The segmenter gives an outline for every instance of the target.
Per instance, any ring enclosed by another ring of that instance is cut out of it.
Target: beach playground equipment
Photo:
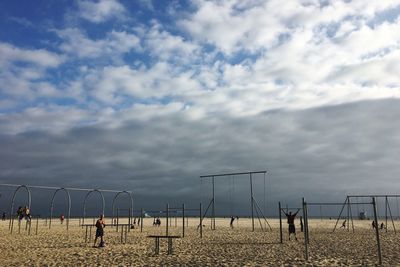
[[[302,211],[304,222],[304,254],[305,260],[309,260],[310,249],[309,248],[310,241],[309,220],[308,212],[310,207],[317,206],[342,206],[340,213],[336,221],[334,228],[330,234],[334,234],[338,223],[340,219],[345,206],[347,206],[348,212],[347,218],[342,226],[347,227],[347,231],[349,231],[350,223],[351,221],[353,231],[354,233],[354,224],[351,211],[351,206],[355,206],[360,205],[364,206],[368,205],[372,207],[373,213],[373,221],[375,225],[374,229],[376,242],[377,260],[378,265],[382,265],[382,253],[381,248],[380,233],[378,228],[378,224],[377,205],[375,195],[370,198],[371,201],[355,202],[349,200],[355,196],[347,196],[345,203],[327,203],[307,202],[302,197]]]
[[[204,212],[201,217],[200,224],[201,225],[208,212],[211,211],[211,229],[214,230],[216,229],[216,203],[215,180],[217,178],[222,178],[233,177],[230,188],[230,203],[232,204],[232,200],[233,196],[232,192],[234,192],[234,178],[238,177],[242,178],[247,177],[249,178],[250,193],[249,197],[250,203],[250,209],[252,225],[252,230],[254,233],[255,227],[255,216],[258,220],[262,231],[266,231],[268,227],[272,232],[272,229],[265,216],[264,213],[261,208],[253,193],[253,178],[255,174],[263,174],[264,180],[264,206],[265,208],[266,190],[266,182],[265,184],[267,170],[263,170],[261,171],[240,172],[232,173],[226,173],[206,175],[199,176],[202,184],[204,179],[210,179],[212,184],[211,193],[212,193],[211,198]],[[265,227],[263,225],[262,220],[264,221]],[[232,212],[232,205],[231,207],[231,214]],[[230,215],[233,216],[233,214]]]
[[[125,195],[129,196],[130,204],[129,210],[133,210],[133,201],[132,192],[128,191],[124,191],[103,189],[95,189],[58,187],[30,185],[4,184],[0,184],[0,186],[16,188],[12,195],[9,213],[9,227],[10,233],[13,233],[14,221],[16,219],[15,212],[15,200],[18,193],[22,191],[25,191],[27,195],[26,207],[31,211],[32,197],[31,189],[48,190],[55,190],[50,200],[49,211],[49,217],[37,216],[36,217],[36,235],[37,233],[39,217],[46,222],[45,224],[50,230],[52,225],[54,205],[55,198],[62,190],[66,198],[67,207],[66,218],[66,229],[68,232],[71,216],[71,202],[72,198],[70,192],[77,191],[86,192],[83,203],[83,213],[82,218],[79,218],[79,226],[85,226],[87,200],[92,193],[99,195],[101,202],[101,209],[98,214],[104,214],[105,210],[105,199],[103,193],[115,193],[112,204],[113,212],[115,209],[115,205],[119,196]],[[31,224],[32,220],[26,220],[26,229],[29,236],[30,234]],[[20,233],[20,227],[21,221],[19,218],[18,222]],[[132,216],[129,216],[129,223]],[[94,219],[91,225],[94,225]],[[110,224],[111,228],[114,225]]]

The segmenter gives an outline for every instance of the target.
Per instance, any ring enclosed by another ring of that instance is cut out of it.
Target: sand
[[[84,243],[85,229],[78,226],[78,220],[71,220],[69,232],[58,220],[53,221],[52,228],[48,229],[44,220],[39,220],[38,234],[35,235],[35,220],[32,221],[31,236],[22,228],[19,235],[17,223],[14,227],[14,233],[10,234],[7,221],[0,222],[0,266],[151,266],[376,266],[377,260],[376,239],[371,227],[371,221],[355,221],[355,233],[339,228],[334,234],[332,231],[335,220],[309,220],[310,226],[310,234],[309,261],[304,260],[304,238],[298,226],[298,241],[287,241],[287,225],[284,221],[284,244],[279,244],[279,222],[275,219],[268,220],[274,230],[265,232],[261,231],[257,220],[255,233],[251,231],[251,220],[242,218],[234,224],[234,230],[229,227],[229,219],[217,218],[217,227],[215,231],[210,230],[210,219],[205,220],[204,237],[200,239],[197,229],[198,219],[191,218],[185,232],[185,238],[174,240],[174,250],[173,255],[167,255],[167,241],[161,240],[160,255],[154,255],[154,240],[146,237],[152,234],[165,234],[165,222],[163,218],[161,227],[152,227],[152,218],[145,219],[143,233],[138,229],[131,230],[128,235],[127,244],[120,244],[120,234],[113,228],[109,226],[105,228],[106,248],[93,248],[92,238],[90,243]],[[380,231],[384,266],[400,266],[400,232],[396,236],[391,228],[387,231]],[[177,221],[177,227],[175,227],[175,219],[171,219],[172,224],[169,228],[170,234],[182,235],[181,220]],[[396,225],[400,231],[400,222],[396,222]]]

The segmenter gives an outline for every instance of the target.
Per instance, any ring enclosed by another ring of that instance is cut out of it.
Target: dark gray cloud
[[[61,133],[37,132],[27,132],[15,135],[0,135],[0,183],[100,188],[130,190],[135,193],[135,206],[162,210],[167,202],[176,205],[184,202],[189,206],[196,207],[202,196],[204,201],[211,191],[201,194],[201,188],[210,190],[209,183],[200,185],[199,175],[224,172],[268,169],[267,184],[267,211],[272,214],[276,209],[276,201],[283,201],[297,206],[302,196],[314,201],[342,201],[346,194],[357,193],[397,193],[400,185],[398,178],[400,171],[398,148],[400,144],[400,99],[377,100],[303,110],[273,110],[258,115],[238,118],[214,117],[193,121],[180,114],[173,114],[148,121],[129,121],[117,128],[109,129],[100,125],[77,128]],[[231,210],[230,199],[236,204],[234,210],[243,212],[248,209],[248,180],[236,177],[234,189],[229,179],[217,181],[218,206]],[[263,177],[255,176],[255,196],[263,207]],[[39,209],[45,209],[44,203],[52,195],[35,190],[32,199],[41,204]],[[1,209],[8,208],[9,188],[2,187]],[[82,194],[74,202],[74,212],[79,213],[81,209]]]

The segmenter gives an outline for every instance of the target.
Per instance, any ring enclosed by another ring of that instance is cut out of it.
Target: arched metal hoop
[[[25,185],[19,185],[14,192],[13,196],[12,197],[10,211],[9,229],[13,228],[12,227],[13,215],[14,203],[16,195],[21,188],[25,188],[28,194],[28,207],[30,210],[31,206],[31,192],[29,188]]]
[[[105,201],[104,196],[100,190],[96,189],[90,191],[86,194],[83,204],[83,218],[82,223],[83,225],[85,220],[86,214],[86,203],[87,199],[93,191],[94,192],[98,192],[100,195],[102,199],[102,214],[104,214],[105,206]]]
[[[69,225],[71,206],[71,199],[70,194],[68,190],[64,188],[58,188],[54,193],[51,200],[50,209],[49,230],[51,227],[51,223],[53,215],[54,201],[56,195],[59,191],[63,191],[66,193],[68,201],[68,210],[66,224],[67,230],[69,229]]]
[[[128,220],[129,225],[130,223],[132,218],[133,208],[133,198],[131,193],[127,191],[119,191],[115,196],[112,202],[112,223],[114,222],[115,212],[115,202],[119,195],[120,196],[121,194],[125,194],[129,196],[130,200],[130,212]]]

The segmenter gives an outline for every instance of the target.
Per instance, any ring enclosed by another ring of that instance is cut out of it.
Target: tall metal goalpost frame
[[[256,230],[255,229],[254,216],[254,211],[256,211],[258,220],[259,220],[261,228],[263,229],[259,214],[261,214],[263,219],[264,219],[270,230],[272,230],[272,228],[269,224],[260,207],[253,195],[253,174],[262,174],[266,175],[267,171],[264,170],[260,171],[241,172],[233,173],[226,173],[218,174],[204,175],[200,176],[200,179],[212,179],[212,197],[200,220],[202,225],[203,219],[207,214],[211,206],[211,229],[214,230],[216,229],[215,218],[216,218],[215,213],[215,178],[220,178],[228,176],[236,176],[249,175],[250,191],[251,218],[252,220],[252,231]]]

